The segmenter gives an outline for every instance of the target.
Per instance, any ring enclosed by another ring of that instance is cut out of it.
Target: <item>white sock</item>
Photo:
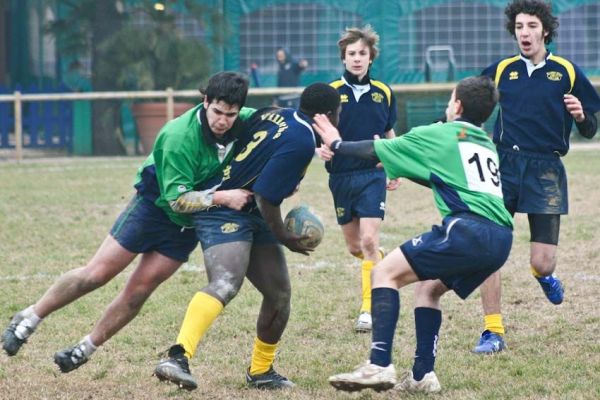
[[[35,314],[34,309],[34,305],[29,306],[29,307],[22,311],[22,314],[25,320],[27,320],[27,324],[31,329],[35,329],[40,322],[42,321],[42,318],[41,318]]]
[[[88,335],[82,339],[80,343],[81,344],[83,344],[83,351],[85,355],[85,356],[89,358],[97,349],[97,346],[94,345],[91,339],[90,335]]]
[[[17,338],[23,340],[27,339],[36,328],[38,324],[43,320],[33,312],[33,304],[19,313],[23,318],[17,325],[14,333]]]

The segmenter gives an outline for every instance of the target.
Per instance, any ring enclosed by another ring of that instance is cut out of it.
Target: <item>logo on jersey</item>
[[[547,78],[552,81],[561,81],[563,74],[557,71],[551,71],[546,73],[547,77]]]
[[[336,214],[338,218],[339,218],[343,217],[345,213],[345,209],[341,207],[337,207],[339,208],[336,208]]]
[[[412,245],[415,247],[423,243],[422,236],[419,236],[414,238],[410,241],[412,241]]]
[[[383,99],[384,98],[382,94],[377,92],[373,92],[375,93],[372,93],[372,98],[373,102],[378,103],[382,103]]]
[[[519,78],[519,76],[518,71],[511,71],[509,74],[509,80],[515,80]]]
[[[187,192],[187,187],[184,185],[179,185],[177,189],[179,193],[183,193]]]
[[[385,202],[381,201],[383,202],[380,202],[379,209],[383,211],[385,211]]]
[[[347,103],[348,101],[348,95],[346,94],[341,94],[340,97],[340,102],[343,103]]]
[[[225,234],[237,232],[239,228],[239,225],[235,223],[226,223],[222,225],[221,224],[221,229],[222,233],[226,233]]]

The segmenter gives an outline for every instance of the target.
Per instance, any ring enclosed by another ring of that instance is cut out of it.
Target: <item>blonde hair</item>
[[[379,52],[377,45],[379,41],[379,36],[373,28],[368,24],[362,28],[354,27],[346,28],[342,36],[337,43],[340,50],[340,56],[342,60],[344,59],[347,46],[356,42],[362,40],[366,43],[370,50],[370,61],[374,60],[377,56]]]

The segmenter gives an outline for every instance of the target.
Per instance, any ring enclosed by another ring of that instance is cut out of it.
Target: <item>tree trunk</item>
[[[93,154],[98,155],[121,155],[125,153],[120,126],[120,101],[110,100],[95,100],[93,104]],[[121,18],[116,8],[115,1],[108,1],[104,0],[92,2],[95,9],[94,18],[92,22],[92,83],[95,91],[113,90],[114,84],[109,77],[102,77],[98,72],[98,60],[107,59],[111,54],[104,54],[99,45],[112,34],[121,28]]]

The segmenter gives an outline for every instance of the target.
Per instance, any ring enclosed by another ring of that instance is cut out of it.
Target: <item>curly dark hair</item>
[[[515,24],[516,16],[521,13],[532,15],[538,17],[542,23],[543,29],[548,33],[544,40],[545,44],[550,44],[557,33],[556,31],[559,25],[558,18],[552,15],[552,8],[550,4],[540,0],[515,0],[507,6],[504,11],[506,18],[507,16],[506,28],[513,37],[515,37]]]

